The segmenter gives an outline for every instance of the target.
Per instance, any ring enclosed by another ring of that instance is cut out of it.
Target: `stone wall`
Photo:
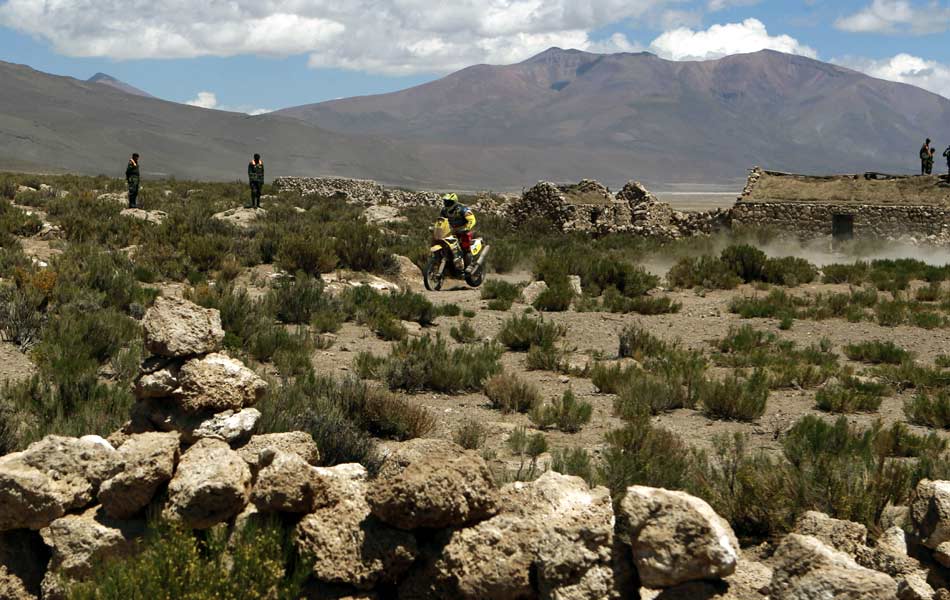
[[[852,215],[855,239],[871,238],[950,245],[950,209],[928,206],[886,206],[851,204],[832,204],[781,202],[759,202],[739,201],[732,210],[733,226],[772,228],[798,238],[807,240],[833,236],[832,226],[835,215]]]
[[[316,177],[312,178],[294,177],[280,177],[274,180],[273,185],[278,192],[295,192],[304,195],[316,195],[327,198],[341,196],[349,202],[365,205],[386,204],[398,206],[440,206],[440,194],[433,192],[416,192],[383,187],[375,181],[332,177]]]

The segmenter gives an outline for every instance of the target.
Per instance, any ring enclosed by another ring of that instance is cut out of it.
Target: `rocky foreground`
[[[225,528],[234,532],[264,515],[277,514],[292,525],[295,545],[313,563],[308,598],[417,598],[597,600],[615,598],[833,599],[950,599],[945,569],[950,566],[950,481],[921,481],[911,507],[888,507],[889,529],[871,537],[864,526],[809,512],[800,519],[795,532],[769,547],[742,550],[729,524],[700,499],[682,492],[634,486],[615,507],[605,487],[590,489],[583,480],[550,472],[531,482],[518,482],[498,487],[482,457],[446,441],[418,439],[395,446],[375,477],[359,464],[319,467],[320,451],[308,433],[254,434],[260,414],[253,408],[267,384],[243,364],[220,352],[223,336],[219,314],[183,300],[160,298],[143,319],[147,347],[153,356],[146,361],[136,385],[137,406],[127,426],[108,437],[48,437],[19,452],[0,458],[0,599],[65,598],[68,581],[89,579],[103,560],[133,553],[146,529],[146,515],[158,516],[194,529]]]

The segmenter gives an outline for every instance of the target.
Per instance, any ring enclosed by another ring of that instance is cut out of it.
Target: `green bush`
[[[838,413],[871,412],[878,410],[882,401],[881,396],[838,385],[825,387],[816,393],[816,408],[827,412]]]
[[[528,434],[526,428],[522,426],[516,428],[505,441],[513,455],[519,458],[520,462],[517,471],[510,475],[506,473],[505,479],[512,479],[516,481],[530,481],[538,478],[544,471],[538,466],[538,460],[548,449],[548,443],[543,433]]]
[[[529,413],[529,417],[534,424],[541,429],[556,428],[565,433],[576,433],[591,420],[593,409],[592,405],[585,401],[578,401],[572,390],[567,390],[560,399],[553,400],[548,404],[537,404]]]
[[[845,283],[853,285],[860,285],[864,283],[868,280],[870,272],[870,263],[860,261],[853,264],[833,264],[827,265],[822,268],[823,275],[822,282],[832,284],[839,283]]]
[[[950,429],[950,392],[942,390],[934,394],[918,394],[913,398],[905,402],[904,407],[905,415],[911,423],[941,429]]]
[[[699,388],[699,399],[705,413],[712,418],[739,421],[754,421],[764,414],[769,393],[768,378],[764,371],[757,369],[750,378],[744,380],[734,376],[728,377],[722,381],[707,381]]]
[[[325,314],[338,309],[335,302],[325,293],[323,281],[313,278],[302,272],[292,279],[283,278],[270,290],[265,298],[265,307],[283,323],[302,324],[309,323],[315,314],[319,312]]]
[[[875,340],[846,345],[844,349],[846,356],[851,360],[863,362],[871,364],[883,364],[898,365],[910,359],[911,356],[909,352],[890,341],[883,341]]]
[[[545,347],[553,346],[557,340],[566,335],[567,331],[563,326],[526,315],[514,316],[505,321],[496,337],[497,342],[514,351],[524,352],[529,350],[532,346]]]
[[[528,370],[535,371],[543,371],[560,372],[565,371],[569,368],[566,363],[567,350],[557,344],[551,343],[547,343],[543,345],[532,345],[529,349],[526,356],[525,365]]]
[[[534,309],[544,312],[563,312],[569,309],[574,299],[575,295],[573,290],[566,279],[549,285],[538,297],[533,304]]]
[[[762,275],[763,280],[773,284],[793,287],[814,281],[818,274],[817,268],[806,260],[798,257],[769,258],[765,263]]]
[[[316,275],[333,271],[339,262],[332,240],[321,237],[314,239],[302,234],[289,234],[280,241],[276,255],[276,263],[278,267],[289,273],[301,271],[311,275]]]
[[[682,408],[695,408],[695,398],[690,396],[689,391],[678,381],[654,376],[649,374],[641,373],[623,384],[614,403],[614,412],[616,416],[628,421],[640,419],[645,415],[655,415]]]
[[[488,435],[487,429],[484,424],[476,420],[467,420],[458,427],[453,436],[455,443],[467,450],[479,450],[485,445]]]
[[[742,281],[729,266],[718,257],[702,256],[697,258],[689,257],[680,259],[667,274],[667,282],[671,287],[678,288],[735,289]]]
[[[624,327],[620,334],[619,347],[619,356],[622,358],[634,358],[642,361],[643,358],[655,356],[667,351],[670,345],[655,336],[639,325],[633,324]]]
[[[747,283],[763,280],[763,276],[768,258],[764,252],[747,244],[733,245],[725,248],[721,254],[721,261],[742,280]]]
[[[261,526],[250,525],[230,536],[228,529],[216,529],[204,537],[176,525],[161,524],[151,529],[136,554],[101,562],[87,582],[68,584],[68,600],[122,600],[130,598],[147,598],[157,600],[168,600],[210,598],[239,598],[263,600],[289,600],[299,598],[309,573],[306,563],[296,556],[290,536],[277,523],[267,523]]]
[[[592,384],[596,387],[599,392],[607,394],[616,394],[626,385],[630,382],[637,379],[642,372],[641,368],[635,365],[625,366],[618,363],[605,364],[598,362],[593,367],[590,374]]]
[[[689,446],[673,433],[667,430],[651,426],[648,420],[639,420],[620,429],[609,432],[605,437],[607,446],[603,452],[603,462],[600,472],[600,479],[608,487],[616,504],[622,499],[629,486],[640,485],[676,490],[690,490],[694,477],[695,464],[692,451]]]
[[[504,413],[527,413],[541,403],[541,396],[537,387],[509,373],[500,373],[487,381],[483,391],[490,401],[493,408],[497,409]]]
[[[550,467],[552,471],[584,479],[587,484],[592,487],[596,485],[597,479],[597,473],[589,452],[585,448],[575,448],[556,450],[552,451]]]
[[[42,292],[31,287],[23,288],[9,285],[0,286],[0,334],[4,340],[14,343],[22,350],[27,350],[39,341],[39,336],[44,324],[46,316],[43,310],[48,299]]]
[[[485,282],[481,289],[481,298],[484,300],[489,300],[488,307],[491,310],[495,310],[506,311],[510,309],[512,304],[521,296],[521,290],[519,286],[500,280],[493,279]]]
[[[427,390],[448,393],[480,390],[487,379],[500,371],[499,360],[502,350],[493,344],[469,345],[450,350],[442,337],[424,337],[400,341],[391,350],[389,356],[384,358],[377,367],[381,377],[391,389],[412,392]]]
[[[450,336],[457,342],[463,344],[471,344],[477,342],[479,338],[469,319],[467,319],[457,326],[453,326],[450,331]]]

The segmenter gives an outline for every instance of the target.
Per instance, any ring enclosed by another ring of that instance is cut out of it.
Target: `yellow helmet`
[[[444,206],[449,207],[453,206],[454,204],[458,203],[459,199],[456,193],[450,193],[443,195],[442,199]]]

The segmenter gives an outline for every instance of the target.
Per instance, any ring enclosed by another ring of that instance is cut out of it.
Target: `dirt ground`
[[[749,286],[733,291],[708,292],[703,298],[691,291],[671,292],[671,296],[684,305],[681,313],[651,317],[602,313],[547,313],[544,318],[568,326],[567,342],[572,349],[571,363],[584,365],[595,355],[608,359],[617,357],[619,334],[625,325],[637,323],[665,340],[679,340],[691,348],[712,351],[712,342],[725,336],[731,326],[747,323],[804,347],[828,337],[843,363],[853,365],[859,374],[867,367],[847,360],[841,349],[847,344],[867,340],[890,340],[914,353],[923,362],[932,362],[934,357],[950,351],[950,330],[926,331],[911,327],[886,328],[870,322],[850,323],[844,320],[796,321],[790,331],[779,331],[776,320],[744,320],[728,312],[729,301],[736,295],[757,293]],[[780,390],[771,392],[764,416],[752,424],[711,420],[698,410],[680,410],[653,418],[654,422],[680,435],[695,447],[709,449],[716,434],[747,433],[753,446],[778,451],[780,435],[807,413],[834,421],[838,417],[814,409],[815,390]],[[550,430],[545,434],[552,449],[582,447],[597,452],[604,444],[604,434],[624,423],[612,415],[613,395],[599,394],[589,379],[526,370],[524,353],[506,352],[502,359],[504,368],[537,385],[546,399],[556,398],[571,388],[578,398],[590,402],[594,408],[593,420],[575,435]],[[489,428],[487,447],[503,459],[510,456],[504,443],[512,430],[519,426],[532,427],[528,417],[519,414],[505,415],[491,408],[483,394],[450,395],[426,393],[409,396],[413,401],[433,411],[439,423],[430,436],[450,439],[462,424],[473,419]],[[389,345],[364,328],[349,323],[340,331],[335,346],[314,356],[314,366],[320,371],[347,375],[358,352],[369,351],[379,355],[387,353]],[[479,335],[487,339],[496,335],[505,319],[526,309],[526,305],[516,303],[509,312],[490,311],[477,291],[458,285],[442,292],[422,292],[434,303],[454,303],[477,314],[471,321]],[[877,413],[847,416],[852,423],[868,426],[879,418],[886,424],[904,420],[902,406],[909,393],[887,397]],[[439,333],[453,344],[448,331],[464,319],[442,317],[428,333]],[[847,290],[846,286],[814,284],[797,288],[794,293]],[[514,283],[530,279],[527,273],[498,277]],[[710,375],[725,374],[727,369],[711,368]],[[925,434],[930,430],[911,426],[912,430]]]

